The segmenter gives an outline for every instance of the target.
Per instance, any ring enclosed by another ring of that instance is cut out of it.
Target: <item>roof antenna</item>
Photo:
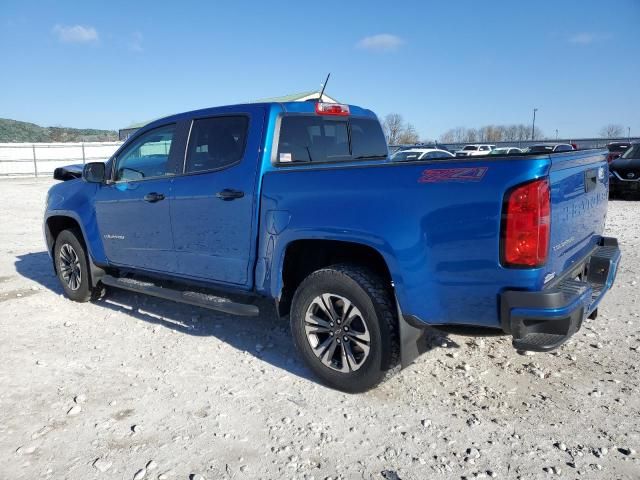
[[[330,72],[329,72],[324,83],[318,99],[318,103],[322,103],[322,99],[325,89],[330,77]]]

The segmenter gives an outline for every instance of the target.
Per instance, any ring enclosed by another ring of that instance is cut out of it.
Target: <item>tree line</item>
[[[536,127],[532,137],[532,126],[523,124],[512,124],[510,125],[489,125],[478,128],[457,127],[448,130],[439,137],[439,142],[444,144],[449,143],[501,142],[512,142],[538,140],[555,140],[545,136],[542,130]],[[390,113],[384,117],[381,122],[385,136],[389,145],[395,145],[423,143],[430,143],[430,140],[421,139],[414,125],[404,120],[403,116],[397,113]],[[617,124],[610,124],[603,127],[599,133],[602,138],[621,138],[624,133],[624,126]]]
[[[510,142],[532,140],[532,127],[522,124],[514,124],[512,125],[488,125],[477,129],[473,128],[458,127],[448,130],[440,136],[440,142],[445,143],[462,143],[485,142]],[[542,131],[536,127],[533,133],[533,139],[543,139],[544,135]]]

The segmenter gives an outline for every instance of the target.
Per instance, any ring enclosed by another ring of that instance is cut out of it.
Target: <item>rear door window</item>
[[[240,161],[244,154],[249,121],[247,116],[221,116],[195,120],[191,130],[185,166],[185,173],[192,173],[216,170],[230,166]]]

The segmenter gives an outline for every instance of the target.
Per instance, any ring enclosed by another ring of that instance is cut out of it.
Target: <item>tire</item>
[[[54,249],[54,261],[56,273],[66,296],[70,299],[77,302],[86,302],[92,299],[98,298],[103,292],[102,288],[93,288],[91,284],[90,274],[87,253],[80,233],[75,228],[61,231],[56,239]]]
[[[307,277],[297,288],[292,301],[290,320],[294,342],[305,363],[321,381],[332,388],[351,393],[363,392],[376,386],[388,372],[394,371],[399,362],[399,344],[397,312],[389,284],[374,273],[363,267],[347,264],[338,264],[316,271]]]

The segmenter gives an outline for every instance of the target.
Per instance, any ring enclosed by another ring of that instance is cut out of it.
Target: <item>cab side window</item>
[[[116,161],[116,169],[114,177],[114,181],[134,181],[163,176],[172,174],[167,170],[167,166],[175,131],[175,125],[169,125],[157,128],[142,135],[138,138],[119,155]]]
[[[247,116],[222,116],[195,120],[192,125],[185,168],[185,173],[194,173],[221,169],[239,162],[243,158],[246,143],[249,120]]]

